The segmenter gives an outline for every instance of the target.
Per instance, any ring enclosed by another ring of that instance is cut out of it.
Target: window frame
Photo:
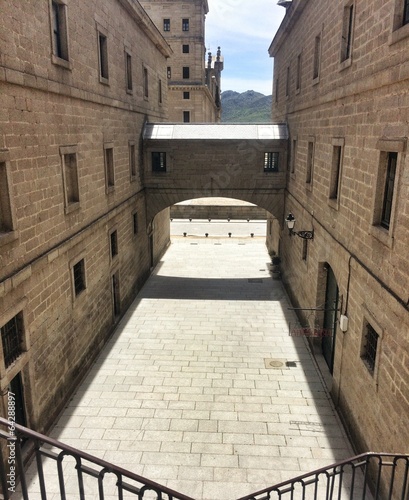
[[[136,210],[135,209],[132,213],[132,229],[134,237],[135,237],[138,235],[139,231],[139,220],[138,211]]]
[[[132,56],[131,51],[125,48],[124,52],[125,62],[125,82],[126,92],[129,94],[133,94],[133,81],[132,60]]]
[[[312,190],[314,173],[315,148],[315,137],[309,137],[307,143],[307,151],[306,172],[305,183],[307,189]]]
[[[292,139],[291,143],[291,147],[290,168],[290,175],[295,179],[296,171],[297,149],[298,147],[298,137],[296,136]]]
[[[188,32],[190,29],[190,19],[188,18],[182,18],[182,32]]]
[[[12,187],[10,177],[10,155],[8,150],[0,150],[0,245],[9,243],[17,239],[18,235],[16,228],[16,222],[13,197],[12,194]]]
[[[138,171],[137,167],[136,156],[136,141],[132,140],[131,140],[129,141],[128,141],[129,163],[130,180],[131,182],[136,180]]]
[[[186,100],[190,100],[190,91],[183,91],[183,99]]]
[[[113,262],[117,260],[119,256],[118,232],[118,231],[116,227],[109,229],[108,235],[109,247],[110,261]]]
[[[399,197],[400,182],[401,184],[400,174],[402,170],[402,163],[405,159],[405,154],[407,147],[407,138],[399,139],[379,139],[377,145],[377,149],[379,152],[378,167],[375,182],[372,216],[370,231],[372,235],[384,244],[392,248],[394,240],[394,233],[396,208]],[[392,198],[390,209],[389,228],[385,227],[385,224],[381,225],[384,205],[386,181],[389,159],[391,153],[396,153],[396,167]]]
[[[104,158],[105,182],[106,189],[106,193],[112,192],[115,188],[115,167],[114,146],[114,142],[107,142],[103,144]]]
[[[0,327],[1,345],[5,370],[7,370],[14,366],[16,362],[25,352],[25,329],[23,311],[20,311],[13,316]],[[6,329],[13,321],[17,325],[17,338],[13,335],[6,335]]]
[[[182,44],[182,53],[185,54],[189,54],[190,52],[190,45],[188,44]]]
[[[71,145],[69,146],[60,146],[59,150],[61,161],[64,202],[64,209],[66,214],[71,213],[71,212],[80,208],[80,191],[79,180],[78,157],[78,145]],[[68,172],[69,166],[67,166],[67,157],[69,156],[75,158],[75,163],[73,172],[73,176]],[[69,191],[73,193],[72,198],[70,200]]]
[[[188,110],[184,111],[183,112],[183,123],[190,123],[191,121],[191,112]]]
[[[341,185],[343,166],[344,158],[344,154],[345,138],[332,138],[332,150],[331,169],[329,183],[328,202],[331,207],[335,209],[339,209],[340,199]]]
[[[168,155],[167,151],[151,151],[151,171],[154,173],[166,173],[168,170],[168,161],[167,157]]]
[[[300,93],[301,89],[301,84],[302,78],[301,80],[302,72],[302,53],[299,53],[297,57],[296,76],[296,94]]]
[[[72,65],[70,59],[68,28],[68,9],[66,0],[49,0],[50,24],[51,48],[51,59],[53,64],[57,65],[70,70],[72,69]],[[55,11],[55,6],[58,11],[56,20]],[[56,34],[55,27],[56,22],[58,25]]]
[[[392,23],[391,32],[389,38],[389,44],[391,45],[409,37],[409,0],[395,0],[395,4],[394,13],[392,17]]]
[[[341,45],[340,58],[341,70],[345,68],[350,66],[352,63],[353,43],[354,39],[355,15],[355,4],[354,0],[349,0],[351,1],[346,2],[343,9],[343,20],[341,36]]]
[[[265,151],[264,153],[263,172],[266,173],[276,173],[280,171],[280,152],[278,151]]]
[[[108,42],[108,33],[105,29],[98,25],[97,26],[97,40],[98,56],[99,78],[100,83],[107,85],[109,85],[109,65]]]
[[[149,98],[149,76],[148,69],[144,64],[143,69],[143,95],[145,100],[148,100]]]
[[[185,80],[190,79],[190,67],[188,66],[183,66],[182,69],[182,78]]]
[[[170,32],[171,30],[171,22],[170,18],[163,18],[163,31],[166,32]]]
[[[313,85],[319,83],[320,78],[321,66],[322,39],[322,32],[320,32],[320,33],[316,35],[314,41],[313,64]]]
[[[69,264],[70,270],[71,279],[72,297],[73,303],[86,292],[87,288],[86,262],[85,256],[82,254],[71,260]],[[81,276],[81,288],[77,290],[76,281],[76,272],[75,268],[80,264],[81,268],[80,267]]]
[[[361,331],[361,345],[358,353],[362,364],[365,368],[364,373],[365,373],[368,381],[375,384],[377,390],[378,383],[379,369],[381,358],[383,334],[383,329],[375,317],[370,311],[367,305],[363,304],[362,310],[363,308]],[[366,357],[366,335],[368,325],[377,335],[376,351],[373,364],[369,363]]]

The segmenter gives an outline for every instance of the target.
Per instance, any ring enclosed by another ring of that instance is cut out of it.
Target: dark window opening
[[[166,152],[152,152],[152,171],[157,172],[166,172]]]
[[[138,214],[136,211],[133,215],[133,231],[134,235],[138,234]]]
[[[362,356],[361,356],[366,365],[371,373],[373,373],[375,368],[375,364],[377,351],[377,347],[379,335],[377,333],[371,325],[367,324],[366,326],[365,343]]]
[[[132,58],[130,54],[126,53],[126,75],[127,89],[128,91],[132,91],[133,87],[132,76]]]
[[[190,77],[190,68],[188,67],[183,67],[183,79],[189,79]]]
[[[190,111],[184,111],[183,114],[183,122],[185,123],[189,123],[190,121]]]
[[[344,23],[342,39],[342,47],[341,62],[346,60],[350,58],[351,55],[352,43],[353,15],[354,11],[354,6],[352,5],[345,8],[344,13]]]
[[[183,44],[182,47],[182,53],[185,53],[186,54],[190,52],[190,48],[188,44]]]
[[[339,194],[339,186],[341,166],[342,154],[342,146],[333,146],[332,170],[330,190],[330,194],[329,199],[337,199]]]
[[[114,187],[115,183],[114,174],[114,163],[113,152],[113,148],[106,148],[105,151],[106,176],[107,187]]]
[[[189,31],[189,19],[184,18],[183,20],[182,18],[182,31]]]
[[[383,200],[383,204],[381,218],[381,226],[389,230],[390,225],[392,209],[395,182],[397,159],[397,152],[389,152],[387,159],[387,167],[385,185]]]
[[[148,69],[146,68],[145,67],[143,71],[144,75],[144,97],[147,98],[149,97],[149,84],[148,73]]]
[[[22,347],[23,343],[23,322],[22,313],[19,313],[4,325],[1,329],[2,344],[5,366],[7,368],[21,355],[23,351]]]
[[[101,33],[98,34],[99,46],[99,52],[100,72],[100,76],[103,78],[108,79],[108,58],[107,41],[107,37]]]
[[[136,177],[137,172],[136,171],[136,162],[135,149],[135,145],[133,144],[131,144],[129,148],[129,152],[130,158],[129,157],[130,163],[130,171],[131,177]]]
[[[77,296],[86,288],[85,283],[85,267],[84,258],[77,263],[73,266],[73,270],[74,286],[75,295]]]
[[[318,78],[319,74],[320,66],[320,61],[321,41],[321,37],[319,34],[315,39],[314,56],[313,75],[313,79],[314,79]]]
[[[165,32],[169,32],[170,30],[170,19],[164,19],[163,22],[163,29]]]
[[[170,79],[171,77],[171,67],[167,67],[167,78]]]
[[[188,100],[190,99],[190,92],[186,91],[184,92],[183,93],[183,99]]]
[[[117,232],[115,229],[110,235],[110,244],[111,258],[113,258],[118,255],[118,245]]]
[[[7,174],[7,167],[6,162],[0,162],[0,233],[9,232],[13,230],[12,215],[10,195]]]
[[[409,24],[409,0],[405,0],[404,6],[403,19],[403,25]]]
[[[55,56],[68,61],[67,27],[66,24],[66,16],[65,5],[54,1],[52,3],[52,24],[53,38],[53,49]]]
[[[279,152],[266,152],[264,155],[264,171],[267,172],[278,172],[279,168]]]

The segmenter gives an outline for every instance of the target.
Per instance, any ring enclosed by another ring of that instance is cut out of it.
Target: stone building
[[[2,341],[0,345],[0,384],[4,415],[8,387],[17,395],[18,421],[40,431],[45,431],[59,412],[70,393],[82,378],[169,242],[169,210],[157,215],[154,224],[147,225],[143,184],[141,137],[145,121],[160,122],[167,119],[168,99],[166,69],[171,50],[161,34],[138,2],[131,0],[106,0],[102,2],[85,2],[77,0],[28,0],[24,2],[1,2],[0,71],[0,324]]]
[[[296,218],[292,236],[284,224],[280,240],[283,278],[295,304],[301,308],[301,321],[307,333],[332,334],[313,341],[315,351],[322,351],[332,378],[332,397],[344,420],[358,450],[408,452],[409,448],[409,270],[409,162],[407,153],[409,129],[409,3],[405,0],[295,0],[281,3],[287,7],[286,15],[268,51],[274,60],[273,120],[287,121],[290,133],[287,195],[285,211]],[[313,239],[304,239],[293,233],[301,230],[313,232]]]
[[[221,117],[221,73],[223,69],[223,58],[219,47],[216,54],[206,53],[205,40],[205,17],[209,10],[207,0],[140,0],[143,6],[173,50],[167,64],[167,75],[169,107],[169,120],[173,122],[219,122]]]

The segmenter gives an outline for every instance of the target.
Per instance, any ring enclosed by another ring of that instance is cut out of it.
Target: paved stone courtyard
[[[116,332],[62,415],[52,433],[53,437],[200,500],[226,500],[240,497],[278,482],[353,455],[352,451],[304,339],[289,336],[289,323],[296,320],[280,281],[272,280],[269,271],[269,257],[262,238],[212,238],[176,237],[155,271],[117,328]],[[34,492],[39,484],[34,477],[29,488]],[[55,475],[55,485],[50,488],[58,492],[58,483]],[[68,486],[69,498],[77,498]],[[291,361],[292,367],[287,367],[284,361]]]

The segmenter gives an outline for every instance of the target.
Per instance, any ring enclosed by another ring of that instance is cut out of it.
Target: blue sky
[[[214,55],[220,45],[224,59],[224,69],[222,75],[222,91],[231,90],[242,92],[253,90],[268,95],[272,93],[273,66],[273,59],[268,56],[268,48],[285,14],[285,8],[276,5],[277,0],[208,0],[209,6],[209,12],[206,18],[206,46]]]

